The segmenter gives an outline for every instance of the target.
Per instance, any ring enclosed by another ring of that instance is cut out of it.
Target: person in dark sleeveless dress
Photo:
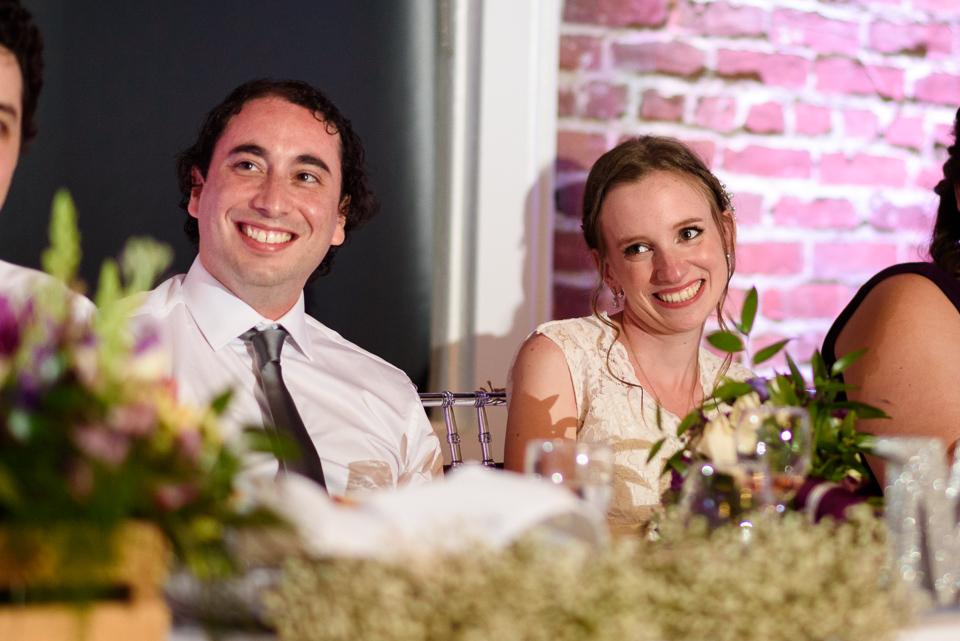
[[[960,113],[959,109],[954,124],[954,140],[943,168],[944,178],[935,188],[940,202],[929,251],[931,261],[895,265],[880,272],[862,287],[836,320],[825,338],[822,353],[828,367],[839,358],[858,349],[867,349],[866,353],[843,374],[844,382],[859,387],[848,394],[851,399],[870,403],[885,410],[892,418],[862,421],[858,427],[879,436],[916,436],[940,438],[951,453],[960,435],[960,394],[955,390],[960,377],[960,211],[957,206],[960,193]],[[883,479],[883,461],[868,456],[868,462],[876,478]]]

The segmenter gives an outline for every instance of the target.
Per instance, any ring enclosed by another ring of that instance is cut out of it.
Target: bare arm
[[[506,469],[523,472],[525,446],[529,440],[540,438],[576,438],[577,420],[576,404],[572,379],[567,363],[559,346],[546,336],[534,334],[521,347],[512,368],[511,387],[508,391],[509,406],[507,422],[504,458]]]
[[[868,295],[841,332],[837,340],[836,353],[842,355],[865,347],[868,351],[844,373],[845,382],[861,388],[848,393],[849,398],[875,405],[886,411],[892,418],[860,421],[858,427],[879,436],[923,436],[940,438],[949,449],[960,436],[960,395],[956,392],[960,377],[960,314],[934,283],[918,274],[902,274],[881,282]],[[883,485],[884,466],[881,460],[871,458],[869,463]]]

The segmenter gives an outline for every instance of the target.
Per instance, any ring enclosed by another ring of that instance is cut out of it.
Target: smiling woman
[[[735,220],[727,193],[701,160],[682,143],[668,138],[648,136],[627,140],[600,158],[589,173],[584,196],[582,227],[602,280],[593,295],[593,316],[545,323],[520,346],[508,383],[509,410],[504,465],[509,469],[522,470],[525,446],[530,439],[555,437],[612,443],[615,452],[614,493],[608,517],[615,530],[634,529],[646,522],[661,501],[663,462],[682,446],[675,432],[680,418],[698,406],[725,375],[742,381],[750,376],[749,370],[718,358],[700,346],[704,325],[711,313],[720,315],[734,265]],[[621,312],[609,316],[596,308],[602,287],[609,287]],[[666,435],[667,441],[649,462],[652,445]]]

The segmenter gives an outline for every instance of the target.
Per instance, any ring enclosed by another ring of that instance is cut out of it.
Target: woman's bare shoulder
[[[949,299],[934,282],[918,274],[907,273],[893,276],[876,285],[867,295],[848,321],[838,336],[836,354],[841,355],[857,349],[895,342],[904,348],[912,348],[933,342],[941,342],[944,335],[960,331],[960,314]]]

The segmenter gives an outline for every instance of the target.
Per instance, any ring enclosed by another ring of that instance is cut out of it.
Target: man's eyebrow
[[[255,156],[262,157],[266,156],[266,150],[262,147],[252,143],[238,145],[229,151],[229,155],[248,153]],[[329,167],[322,159],[310,154],[302,154],[297,157],[297,163],[302,164],[312,165],[329,174],[331,174]]]
[[[14,117],[19,117],[19,112],[17,108],[10,104],[6,103],[0,103],[0,112],[4,112],[9,114]]]
[[[260,157],[262,157],[266,155],[265,149],[258,145],[250,143],[251,144],[245,144],[239,145],[230,150],[229,155],[234,155],[244,153],[248,153]]]
[[[297,157],[298,163],[311,165],[316,167],[329,174],[332,174],[327,164],[321,159],[315,156],[308,154],[303,154]]]

